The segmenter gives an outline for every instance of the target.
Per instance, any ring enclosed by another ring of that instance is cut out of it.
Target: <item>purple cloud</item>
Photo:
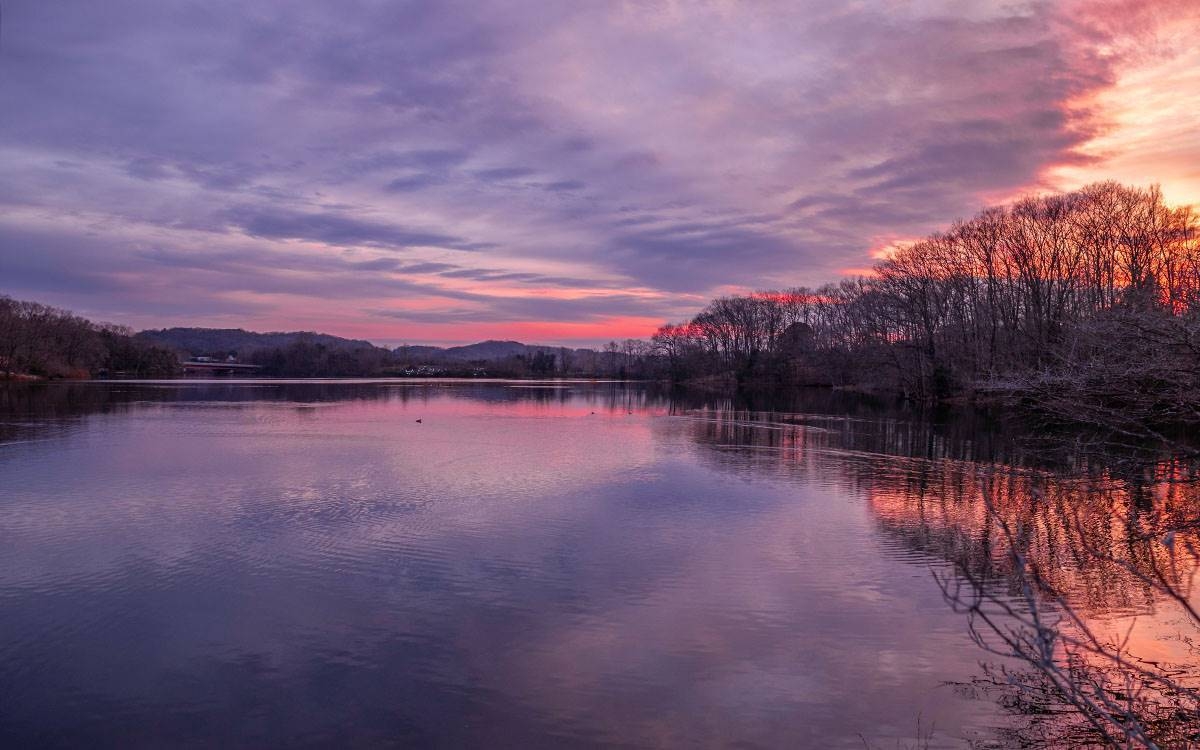
[[[390,324],[397,338],[420,338],[426,320],[490,323],[586,314],[589,320],[680,315],[728,288],[777,287],[832,279],[844,268],[865,265],[877,239],[920,235],[976,210],[985,200],[1041,184],[1049,167],[1089,164],[1081,149],[1109,126],[1094,97],[1114,84],[1122,64],[1152,43],[1157,15],[1138,9],[1124,29],[1108,6],[1040,0],[1017,5],[983,0],[962,4],[872,2],[845,7],[809,0],[690,8],[527,2],[218,1],[202,4],[61,1],[6,3],[0,56],[0,145],[6,167],[0,181],[0,293],[40,298],[140,324],[227,322],[241,312],[286,329],[301,309],[352,336]],[[363,297],[354,317],[327,301]],[[584,290],[590,302],[563,302]]]

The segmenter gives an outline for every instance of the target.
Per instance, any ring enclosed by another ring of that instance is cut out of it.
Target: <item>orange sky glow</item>
[[[865,273],[895,249],[994,204],[1109,179],[1140,187],[1158,183],[1171,204],[1200,204],[1200,5],[1190,0],[1031,0],[1026,4],[871,1],[844,7],[801,0],[787,3],[632,4],[563,6],[550,13],[539,3],[438,8],[418,17],[354,2],[338,13],[316,2],[274,3],[187,16],[169,9],[148,15],[129,2],[66,11],[56,4],[21,4],[5,9],[0,106],[13,115],[0,120],[0,294],[63,306],[91,318],[144,328],[180,325],[320,331],[382,343],[460,344],[490,338],[575,346],[649,335],[663,322],[687,320],[715,296],[809,285]],[[341,33],[337,46],[309,33],[335,22]]]

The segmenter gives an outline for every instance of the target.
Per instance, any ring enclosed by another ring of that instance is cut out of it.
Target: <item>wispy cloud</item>
[[[296,324],[393,339],[472,338],[507,324],[568,338],[613,320],[612,335],[684,312],[718,290],[817,283],[864,264],[880,237],[917,236],[1015,192],[1109,176],[1161,181],[1181,199],[1200,199],[1200,177],[1194,175],[1200,114],[1183,104],[1200,94],[1200,61],[1190,47],[1200,10],[1187,0],[1059,0],[833,4],[811,0],[741,4],[410,2],[213,2],[197,5],[65,1],[6,5],[0,59],[0,131],[0,292],[45,299],[137,325],[231,322],[286,328]]]

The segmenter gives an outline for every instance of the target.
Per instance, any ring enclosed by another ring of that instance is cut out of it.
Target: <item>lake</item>
[[[832,393],[797,396],[791,404],[746,404],[606,383],[359,381],[169,381],[0,388],[0,745],[16,747],[362,746],[885,747],[963,747],[970,741],[999,742],[1017,719],[970,686],[985,658],[933,578],[988,555],[979,488],[990,481],[1014,511],[1037,521],[1033,548],[1093,621],[1122,630],[1134,621],[1147,649],[1174,654],[1177,623],[1153,596],[1114,572],[1083,563],[1054,512],[1068,502],[1107,518],[1150,514],[1166,525],[1197,517],[1193,491],[1156,475],[1139,482],[1092,470],[1086,483],[1047,483],[1005,430],[983,417],[930,417]],[[1026,482],[1042,482],[1045,505],[1033,505]]]

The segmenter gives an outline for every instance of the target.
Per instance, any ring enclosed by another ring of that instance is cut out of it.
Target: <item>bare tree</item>
[[[948,603],[966,616],[971,637],[983,650],[1004,661],[988,665],[985,682],[1010,692],[1012,707],[1039,718],[1037,734],[1029,732],[1021,739],[1030,745],[1131,748],[1193,747],[1200,743],[1200,675],[1186,665],[1173,665],[1143,657],[1130,648],[1129,630],[1119,639],[1101,634],[1076,608],[1031,550],[1034,529],[1027,523],[1007,517],[994,500],[1000,484],[987,477],[980,482],[980,491],[994,535],[992,554],[983,568],[958,559],[953,574],[934,574]],[[1193,541],[1171,530],[1161,537],[1146,529],[1132,529],[1121,554],[1101,535],[1091,534],[1077,511],[1064,515],[1064,528],[1091,563],[1109,571],[1119,571],[1179,610],[1189,638],[1200,634],[1200,616],[1192,602],[1193,583],[1200,565],[1200,552]],[[996,585],[999,572],[1008,585]]]

